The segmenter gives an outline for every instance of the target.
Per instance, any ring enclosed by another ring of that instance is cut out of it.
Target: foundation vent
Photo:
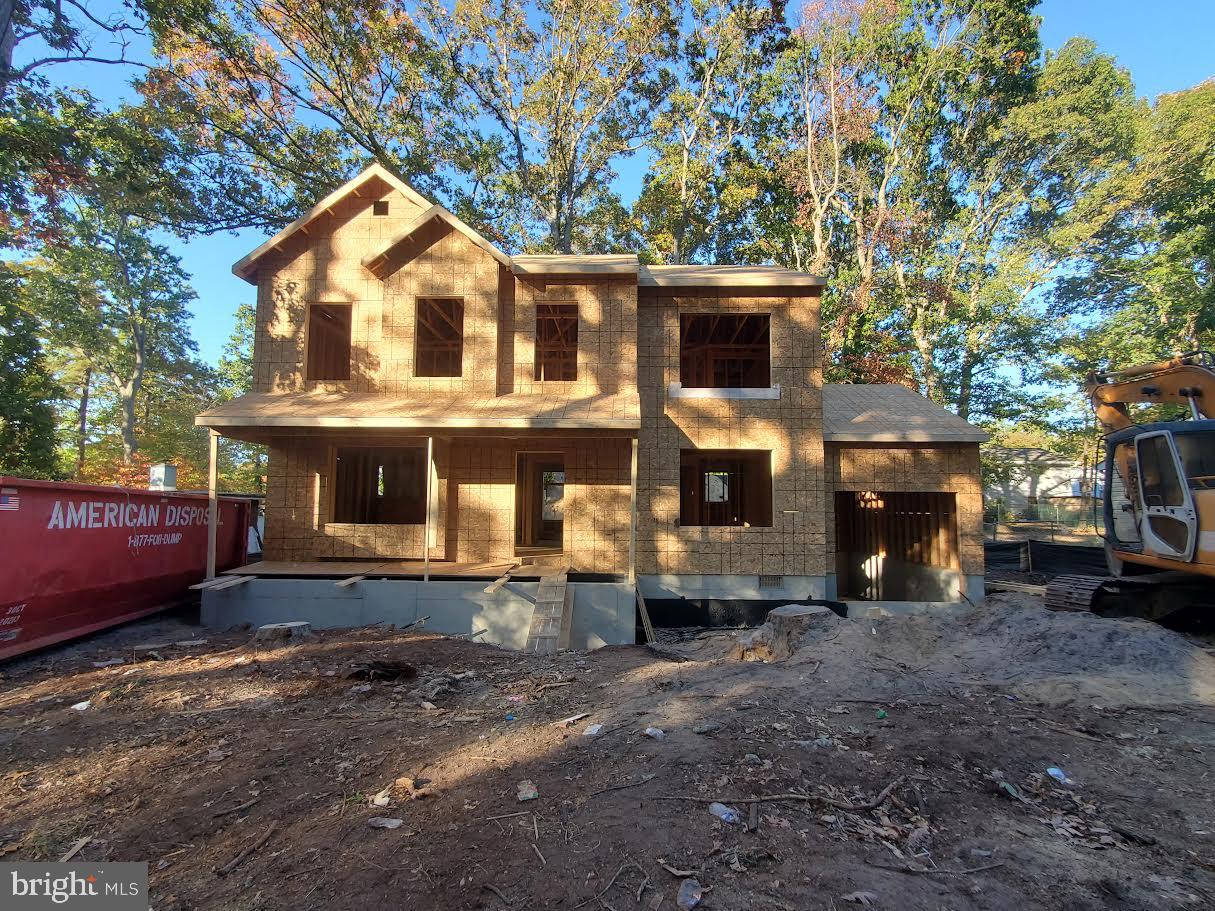
[[[759,588],[764,589],[778,589],[784,587],[784,579],[783,575],[759,575],[758,580]]]

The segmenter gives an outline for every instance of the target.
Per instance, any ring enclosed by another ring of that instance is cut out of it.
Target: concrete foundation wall
[[[512,582],[492,594],[485,594],[486,581],[367,580],[340,589],[329,579],[275,579],[259,578],[230,589],[202,592],[202,625],[219,630],[242,624],[258,626],[271,622],[307,621],[316,629],[345,628],[381,623],[402,626],[428,616],[424,629],[451,635],[488,630],[476,640],[520,650],[526,645],[538,582]],[[631,587],[624,583],[572,582],[573,618],[570,647],[583,650],[635,642],[635,601]]]
[[[749,600],[771,601],[776,604],[794,601],[832,597],[827,595],[827,584],[825,576],[783,576],[780,586],[761,586],[758,575],[710,575],[669,574],[638,576],[638,585],[645,598],[658,600],[671,598]]]
[[[948,596],[942,593],[942,598],[919,601],[915,600],[894,601],[896,600],[854,601],[846,602],[856,606],[858,610],[874,605],[888,606],[896,604],[906,605],[909,609],[919,606],[933,606],[948,603],[956,605],[965,602],[980,604],[985,600],[985,575],[961,575],[957,580],[956,585],[951,585]],[[837,599],[839,590],[837,575],[831,572],[825,579],[828,599]],[[966,594],[964,599],[959,592],[959,587]]]

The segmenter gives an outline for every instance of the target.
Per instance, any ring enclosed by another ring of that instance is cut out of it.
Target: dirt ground
[[[144,622],[0,667],[0,848],[5,860],[58,859],[85,839],[78,859],[149,861],[153,908],[163,909],[565,908],[674,909],[681,882],[695,877],[706,909],[1154,909],[1215,907],[1215,660],[1209,643],[1142,622],[1049,613],[1027,595],[996,595],[985,606],[935,614],[826,621],[814,627],[791,659],[769,664],[735,661],[729,632],[666,631],[660,652],[639,645],[537,658],[429,633],[378,628],[319,634],[297,645],[265,646],[245,632],[212,635],[173,618]],[[739,822],[722,822],[708,810],[713,799],[737,809]],[[369,668],[416,677],[365,679]],[[525,780],[539,792],[533,800],[518,799]]]

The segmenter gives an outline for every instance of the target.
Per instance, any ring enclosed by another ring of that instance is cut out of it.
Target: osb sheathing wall
[[[636,385],[636,325],[637,291],[635,279],[537,282],[510,275],[492,256],[457,231],[443,227],[422,250],[404,244],[393,257],[382,281],[360,263],[372,251],[381,251],[419,213],[416,207],[395,191],[384,195],[390,204],[388,216],[372,216],[372,198],[348,199],[282,252],[269,257],[259,273],[253,392],[315,389],[357,392],[464,392],[480,397],[509,393],[568,395],[622,391]],[[418,297],[461,297],[464,301],[462,376],[456,377],[415,377],[416,305]],[[351,376],[349,381],[306,381],[305,371],[308,306],[315,303],[352,305]],[[535,376],[536,303],[575,303],[578,307],[578,376],[574,382],[537,382]]]
[[[642,422],[639,440],[639,502],[637,572],[644,574],[767,574],[820,576],[825,573],[826,551],[819,310],[818,296],[771,297],[718,295],[710,291],[689,296],[644,293],[639,304],[639,376]],[[779,400],[752,400],[667,397],[668,385],[679,381],[679,313],[770,313],[771,317],[771,379],[782,388]],[[679,527],[680,449],[764,449],[772,452],[774,506],[772,527]]]
[[[567,281],[543,282],[517,278],[514,283],[513,306],[504,310],[509,323],[502,328],[514,340],[508,349],[509,363],[504,365],[505,381],[499,391],[529,394],[564,395],[584,395],[596,393],[614,393],[635,388],[637,383],[637,293],[636,278],[604,279],[575,283]],[[570,382],[537,381],[535,369],[536,313],[539,304],[576,304],[578,309],[577,378]]]
[[[515,467],[518,452],[561,453],[566,470],[564,549],[574,567],[585,571],[626,572],[630,513],[630,444],[627,439],[583,440],[457,438],[435,443],[435,512],[431,554],[433,560],[505,562],[513,558],[515,545]],[[330,522],[329,476],[332,470],[332,444],[296,438],[279,440],[270,450],[266,514],[265,559],[305,561],[321,558],[352,559],[361,558],[418,559],[422,558],[423,525],[349,525]],[[424,438],[379,438],[376,445],[425,446]],[[354,437],[336,441],[333,445],[366,445],[367,440]]]
[[[826,523],[833,533],[828,536],[828,565],[834,566],[834,491],[913,492],[956,492],[960,570],[965,575],[983,574],[982,495],[978,444],[958,444],[826,443],[826,452],[830,495],[825,500]]]
[[[420,214],[420,208],[398,192],[385,188],[382,193],[348,197],[335,205],[330,215],[321,218],[289,240],[281,251],[269,255],[259,268],[255,340],[253,392],[297,391],[318,385],[304,383],[307,308],[310,303],[352,304],[352,382],[338,387],[375,389],[385,285],[360,264],[363,257],[384,247]],[[374,216],[372,204],[377,198],[389,202],[389,214]]]

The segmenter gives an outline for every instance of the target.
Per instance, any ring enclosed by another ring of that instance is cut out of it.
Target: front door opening
[[[874,600],[958,601],[961,582],[958,549],[956,498],[953,493],[842,491],[835,494],[837,583],[839,597]]]
[[[516,553],[523,554],[561,553],[563,549],[564,529],[564,496],[565,474],[563,457],[558,453],[520,453],[518,457],[516,491]]]

